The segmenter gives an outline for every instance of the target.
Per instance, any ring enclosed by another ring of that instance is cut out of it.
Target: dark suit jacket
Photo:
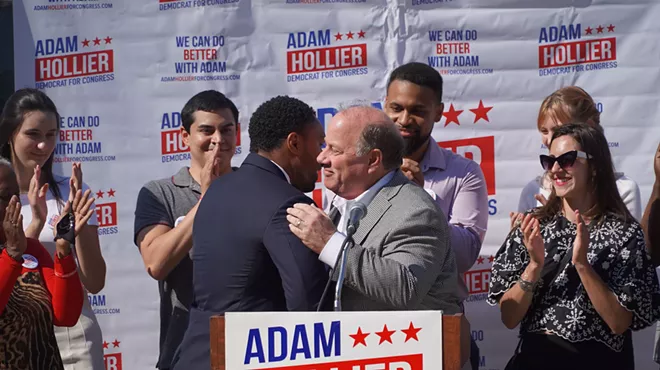
[[[190,317],[188,329],[173,361],[173,369],[209,369],[209,318],[214,315],[240,311],[315,311],[328,277],[325,267],[316,254],[303,245],[299,238],[290,232],[286,218],[286,209],[296,203],[312,203],[311,199],[288,183],[282,171],[269,160],[251,152],[238,170],[214,181],[204,196],[196,215],[193,227],[193,274],[194,298],[190,311]]]

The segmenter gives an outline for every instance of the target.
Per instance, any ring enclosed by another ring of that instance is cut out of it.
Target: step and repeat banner
[[[465,304],[473,335],[481,349],[480,369],[502,369],[515,349],[517,330],[509,331],[501,324],[499,309],[485,304],[492,259],[507,233],[509,212],[516,210],[520,193],[529,180],[540,174],[538,155],[545,151],[536,128],[537,113],[543,98],[562,86],[579,85],[596,99],[617,169],[638,182],[645,207],[653,180],[652,157],[660,138],[660,22],[660,0],[280,0],[14,0],[16,88],[37,87],[53,98],[63,118],[55,158],[57,172],[69,176],[72,161],[82,161],[84,179],[96,193],[102,250],[108,265],[107,281],[102,293],[88,296],[102,327],[107,370],[152,369],[158,356],[158,284],[148,276],[133,241],[133,217],[138,190],[149,180],[170,176],[189,163],[189,153],[179,138],[181,108],[191,96],[205,89],[217,89],[232,98],[240,110],[240,136],[233,164],[238,166],[249,152],[247,128],[251,113],[264,101],[282,93],[300,98],[315,108],[324,125],[342,103],[358,100],[382,107],[388,74],[396,66],[412,61],[427,63],[443,74],[446,111],[434,128],[433,137],[441,145],[480,163],[488,184],[490,222],[480,258],[465,278],[471,294]],[[635,334],[637,368],[650,370],[654,328]],[[321,202],[323,186],[320,180],[311,196]]]

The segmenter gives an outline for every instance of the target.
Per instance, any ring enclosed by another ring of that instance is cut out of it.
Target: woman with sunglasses
[[[600,113],[591,96],[581,88],[576,86],[570,86],[559,89],[545,98],[541,105],[538,116],[537,125],[544,145],[548,146],[554,130],[564,124],[574,122],[584,122],[602,133],[603,129],[600,123]],[[552,188],[547,170],[544,175],[538,177],[531,181],[524,187],[519,199],[518,212],[524,212],[535,207],[540,206],[546,201]],[[617,189],[629,211],[637,220],[641,220],[641,197],[638,185],[631,179],[620,172],[615,172]],[[519,214],[513,212],[510,214],[512,225]]]
[[[0,156],[10,160],[16,174],[20,190],[21,212],[25,222],[25,233],[28,238],[37,238],[51,254],[55,252],[54,227],[57,223],[67,199],[71,201],[80,190],[86,202],[90,194],[89,188],[82,180],[82,171],[79,163],[72,163],[72,177],[57,176],[53,172],[54,151],[61,118],[53,101],[43,92],[35,89],[25,88],[15,92],[7,101],[0,117]],[[77,323],[70,327],[55,326],[54,330],[65,369],[75,370],[79,369],[104,370],[103,343],[101,328],[89,302],[85,298],[82,312]],[[96,213],[92,212],[90,219],[76,228],[73,254],[79,266],[80,278],[85,291],[96,295],[105,285],[106,265],[101,252],[97,230],[98,224]]]
[[[631,330],[640,330],[653,324],[660,316],[660,289],[654,268],[646,249],[641,226],[628,211],[617,190],[608,143],[601,132],[585,124],[568,124],[556,128],[550,141],[550,154],[541,156],[541,161],[552,182],[552,189],[546,204],[525,213],[521,221],[510,233],[494,259],[487,302],[492,305],[499,304],[502,322],[511,330],[520,324],[520,341],[515,358],[511,360],[508,368],[529,369],[610,369],[625,370],[634,368]]]

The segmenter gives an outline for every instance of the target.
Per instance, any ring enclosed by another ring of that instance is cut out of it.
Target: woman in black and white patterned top
[[[631,330],[639,330],[651,325],[660,318],[660,291],[655,271],[645,247],[644,235],[639,223],[630,214],[618,193],[608,144],[602,133],[584,124],[570,124],[559,127],[553,134],[549,156],[541,155],[541,162],[545,170],[549,171],[553,182],[553,189],[546,205],[518,217],[519,225],[513,229],[498,252],[493,265],[488,300],[491,305],[500,304],[502,322],[511,330],[520,324],[521,344],[517,355],[511,362],[518,369],[634,369]]]

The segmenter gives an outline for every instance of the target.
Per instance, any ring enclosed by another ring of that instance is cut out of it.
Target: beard
[[[416,135],[409,137],[403,137],[405,143],[404,150],[404,157],[408,157],[412,155],[416,151],[424,145],[431,136],[430,132],[424,136],[421,135],[421,132],[417,132]]]

